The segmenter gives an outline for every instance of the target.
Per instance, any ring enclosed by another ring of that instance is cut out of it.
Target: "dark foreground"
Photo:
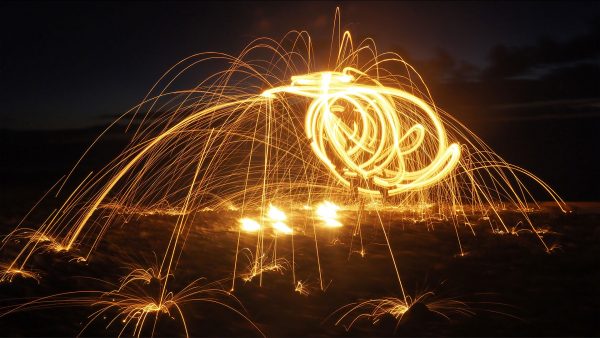
[[[360,248],[357,237],[351,237],[356,214],[342,211],[344,227],[337,230],[318,230],[318,245],[323,287],[321,291],[313,230],[302,212],[294,213],[290,221],[297,229],[294,239],[295,277],[308,285],[308,296],[294,292],[292,263],[291,237],[279,237],[277,241],[277,257],[286,259],[289,264],[284,271],[264,272],[261,285],[258,275],[249,283],[237,278],[234,295],[241,301],[249,318],[268,336],[600,336],[597,305],[599,298],[600,258],[600,204],[574,203],[572,214],[563,214],[552,208],[531,215],[536,223],[550,232],[543,234],[545,240],[556,248],[548,255],[532,232],[521,231],[516,235],[494,233],[489,226],[475,225],[475,236],[464,226],[457,229],[466,255],[460,256],[454,228],[450,223],[441,221],[412,222],[407,215],[388,212],[382,214],[383,223],[390,232],[390,241],[406,291],[411,297],[434,290],[436,300],[456,299],[466,303],[475,314],[469,316],[453,315],[449,320],[420,308],[405,317],[400,326],[389,316],[375,325],[368,319],[358,321],[350,331],[334,323],[344,312],[334,313],[340,307],[360,300],[401,296],[387,246],[375,214],[366,215],[362,227],[365,258],[354,252]],[[131,269],[126,266],[150,267],[160,260],[175,219],[171,216],[134,217],[128,224],[114,224],[89,262],[75,262],[76,252],[66,254],[46,253],[35,258],[33,262],[42,275],[39,286],[35,281],[16,278],[13,283],[0,285],[2,305],[19,303],[14,298],[45,296],[68,291],[97,290],[110,291],[111,287],[98,279],[115,283]],[[206,277],[208,281],[224,280],[220,287],[230,289],[238,233],[234,230],[239,213],[232,212],[198,212],[170,288],[175,292],[197,278]],[[31,310],[0,317],[1,334],[7,336],[72,336],[80,332],[98,306],[91,303],[84,305]],[[195,336],[256,336],[261,334],[240,316],[220,306],[204,302],[195,302],[182,305],[189,333]],[[109,311],[84,330],[83,335],[100,336],[117,335],[121,327],[119,321],[105,328],[117,312]],[[155,335],[168,336],[184,335],[184,330],[175,313],[160,315],[155,328]],[[242,234],[240,248],[255,248],[256,236]],[[245,250],[239,255],[238,274],[247,272],[248,261]],[[14,220],[4,217],[2,230],[5,234]],[[507,213],[505,217],[515,225],[516,216]],[[153,294],[154,285],[146,285],[144,292]],[[141,334],[148,335],[152,325]]]

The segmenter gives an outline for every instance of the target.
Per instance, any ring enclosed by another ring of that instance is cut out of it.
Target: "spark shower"
[[[254,40],[237,57],[216,52],[198,53],[178,62],[159,79],[142,101],[113,122],[90,146],[72,169],[36,205],[56,195],[63,203],[41,220],[30,220],[29,214],[3,239],[1,280],[6,284],[31,277],[42,284],[51,267],[36,265],[35,256],[65,254],[71,257],[62,264],[92,264],[106,234],[121,226],[129,240],[137,240],[137,231],[126,224],[134,217],[144,219],[158,215],[171,216],[170,234],[154,265],[123,261],[131,270],[104,290],[79,290],[46,296],[2,307],[2,317],[18,311],[66,306],[83,306],[91,309],[87,326],[107,315],[111,319],[107,326],[120,326],[119,334],[144,335],[155,334],[156,323],[164,314],[177,318],[186,335],[199,333],[189,332],[184,309],[192,309],[194,303],[216,303],[253,323],[235,294],[237,284],[258,280],[256,287],[270,287],[262,281],[265,273],[289,271],[290,291],[310,296],[306,280],[296,270],[297,235],[311,238],[316,260],[316,290],[325,291],[318,241],[322,229],[351,232],[359,244],[355,252],[368,261],[362,231],[361,214],[375,212],[391,258],[390,278],[397,280],[398,295],[344,306],[338,324],[350,318],[350,328],[358,318],[377,319],[386,312],[398,319],[417,301],[424,301],[428,294],[411,296],[402,284],[401,267],[412,262],[395,260],[395,250],[388,238],[390,230],[379,215],[384,211],[415,220],[445,219],[456,231],[457,254],[464,254],[458,228],[467,228],[474,233],[483,224],[494,228],[497,224],[509,234],[512,226],[501,214],[504,209],[517,212],[545,250],[551,251],[527,213],[539,207],[527,187],[538,184],[565,213],[565,204],[549,185],[526,170],[506,162],[465,126],[437,106],[421,75],[398,54],[379,51],[372,39],[355,42],[349,32],[342,32],[337,11],[328,60],[317,59],[310,35],[304,31],[291,31],[280,40],[265,37]],[[222,230],[236,233],[237,243],[228,253],[232,258],[231,273],[216,281],[204,282],[201,272],[183,288],[173,287],[186,246],[195,245],[187,240],[193,224],[206,213],[216,211],[232,212],[238,220]],[[79,181],[72,183],[80,165],[109,131],[127,123],[128,146],[115,158],[97,171],[84,173]],[[456,301],[443,309],[469,314],[465,304]],[[356,224],[350,224],[338,212],[357,214]],[[190,77],[197,71],[204,75],[190,86]],[[283,246],[289,247],[291,255],[278,254]],[[111,254],[120,255],[128,249],[124,246]],[[148,284],[160,286],[154,291],[148,291]],[[208,75],[209,69],[222,69]],[[245,256],[249,265],[241,264]]]

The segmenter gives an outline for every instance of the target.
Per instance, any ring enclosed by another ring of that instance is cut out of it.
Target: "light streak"
[[[466,302],[452,298],[437,298],[433,292],[426,292],[413,299],[409,298],[406,300],[393,297],[389,297],[377,299],[371,299],[360,302],[349,304],[338,309],[333,313],[344,312],[334,324],[341,325],[348,331],[358,322],[365,319],[370,320],[373,324],[377,324],[385,315],[391,315],[399,324],[407,313],[417,304],[423,304],[430,311],[440,316],[449,320],[453,317],[458,316],[471,316],[475,314],[474,309],[469,306]]]
[[[88,318],[78,335],[83,334],[92,324],[102,319],[107,320],[106,328],[120,324],[119,336],[153,336],[157,320],[162,316],[178,319],[186,336],[189,336],[188,327],[182,309],[191,304],[211,304],[223,307],[250,322],[256,331],[263,336],[262,332],[245,314],[240,301],[235,296],[215,286],[219,283],[203,283],[203,279],[194,280],[178,292],[170,292],[163,298],[151,294],[144,286],[154,279],[164,286],[165,278],[158,278],[153,270],[136,269],[129,274],[120,285],[107,284],[116,288],[109,291],[88,290],[72,292],[67,292],[40,298],[21,304],[0,308],[2,317],[17,312],[22,311],[70,306],[75,307],[89,307],[97,309]]]
[[[308,296],[310,293],[308,286],[305,282],[301,281],[297,281],[295,286],[294,291],[303,296]]]
[[[309,106],[305,120],[305,131],[313,151],[343,186],[351,188],[351,178],[358,178],[365,182],[372,180],[373,184],[386,190],[389,196],[397,195],[403,192],[419,190],[439,182],[453,170],[459,161],[460,149],[457,143],[448,144],[446,133],[440,118],[433,108],[421,99],[405,91],[383,85],[357,69],[347,66],[342,72],[324,72],[292,77],[292,85],[268,89],[262,95],[273,99],[277,93],[288,93],[313,99]],[[434,137],[435,150],[428,164],[421,161],[415,163],[414,155],[424,144],[426,137]],[[379,195],[382,191],[368,186],[357,188],[360,193],[371,195]],[[337,159],[341,160],[342,165],[336,165],[334,160],[328,154],[327,149],[331,149]],[[372,81],[373,85],[363,84],[356,81],[356,76]],[[344,120],[352,122],[350,126]]]
[[[11,282],[17,277],[27,279],[32,279],[38,283],[40,283],[41,276],[38,271],[28,270],[23,270],[25,269],[11,267],[7,265],[0,265],[0,269],[2,269],[3,273],[0,282]]]
[[[248,263],[246,270],[247,272],[240,275],[243,281],[248,282],[252,281],[256,277],[261,275],[266,272],[278,272],[282,274],[290,267],[290,263],[286,259],[281,257],[269,261],[266,253],[259,257],[253,257],[251,252],[246,248],[245,252]]]

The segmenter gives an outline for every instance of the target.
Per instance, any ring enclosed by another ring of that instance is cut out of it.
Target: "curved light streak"
[[[351,187],[353,179],[357,178],[366,184],[356,189],[361,193],[370,195],[386,194],[390,196],[422,189],[439,182],[455,168],[460,158],[460,146],[456,143],[449,144],[444,126],[435,110],[423,100],[403,90],[384,86],[374,80],[375,85],[360,84],[354,74],[368,79],[367,75],[351,67],[347,67],[341,72],[321,72],[292,77],[292,85],[272,88],[263,92],[263,96],[273,98],[280,92],[312,98],[305,119],[305,132],[314,153],[331,172],[343,186]],[[428,151],[424,156],[411,156],[420,151]],[[414,123],[424,118],[426,123]],[[353,125],[348,125],[344,120],[350,120]],[[408,109],[411,105],[417,109]]]

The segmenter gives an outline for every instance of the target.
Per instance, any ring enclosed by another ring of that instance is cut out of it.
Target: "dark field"
[[[421,309],[407,314],[399,327],[389,316],[374,326],[369,319],[359,320],[349,332],[335,323],[342,313],[333,313],[344,305],[366,299],[401,296],[391,260],[376,213],[367,214],[361,222],[366,257],[351,252],[359,249],[358,237],[351,237],[357,214],[351,211],[341,211],[343,227],[337,230],[319,230],[317,234],[324,292],[320,290],[319,274],[311,223],[304,212],[295,212],[289,224],[295,227],[294,246],[296,278],[306,283],[310,292],[306,297],[293,291],[291,237],[278,237],[277,256],[288,261],[285,271],[265,272],[261,287],[258,277],[247,283],[237,278],[235,294],[246,309],[245,314],[268,336],[599,336],[600,332],[598,308],[600,272],[600,203],[569,203],[573,212],[565,215],[547,203],[542,211],[530,214],[536,225],[550,231],[543,235],[546,242],[557,247],[549,255],[532,232],[520,231],[518,236],[494,233],[487,222],[473,219],[475,235],[464,225],[457,228],[466,255],[461,257],[454,227],[445,221],[413,222],[414,215],[392,212],[382,212],[383,225],[389,230],[391,244],[406,291],[412,298],[427,291],[435,291],[434,300],[455,299],[466,303],[475,314],[468,316],[452,316],[449,320]],[[0,285],[1,306],[25,302],[14,299],[46,296],[62,292],[93,290],[106,292],[115,289],[115,284],[135,266],[145,268],[153,267],[162,256],[175,220],[168,216],[134,217],[126,225],[121,217],[110,229],[89,261],[80,263],[71,260],[79,254],[76,250],[67,254],[44,253],[31,260],[42,276],[39,286],[34,280],[15,279],[14,283]],[[66,172],[100,129],[56,132],[1,132],[3,162],[0,178],[0,235],[8,233],[52,184]],[[207,282],[223,280],[220,287],[230,290],[237,239],[237,212],[199,212],[191,226],[185,249],[169,288],[176,292],[197,278],[205,277]],[[83,306],[56,307],[15,313],[0,318],[3,336],[74,336],[89,322],[88,316],[100,308],[89,299]],[[261,334],[240,316],[218,305],[199,302],[182,305],[190,335],[197,336],[256,336]],[[103,148],[86,161],[80,172],[86,173],[107,163],[128,139],[114,133],[102,142]],[[98,318],[83,334],[87,336],[115,336],[121,328],[118,322],[106,327],[117,312],[108,311],[105,318]],[[170,316],[161,314],[154,333],[163,336],[181,336],[184,330],[174,311]],[[61,199],[52,199],[32,215],[31,220],[43,220]],[[242,235],[239,248],[255,248],[255,235]],[[247,272],[246,250],[239,254],[238,274]],[[517,225],[519,217],[508,212],[504,215],[508,225]],[[156,284],[141,286],[150,295],[157,294]],[[13,256],[5,249],[0,263],[7,263]],[[595,190],[596,182],[591,182],[585,189]],[[30,222],[25,226],[36,227],[38,223]],[[81,293],[70,299],[83,299]]]
[[[468,304],[475,314],[471,316],[453,316],[451,321],[423,310],[407,315],[397,330],[391,317],[373,326],[368,319],[360,321],[347,333],[342,326],[334,326],[341,313],[328,317],[341,306],[364,299],[401,296],[382,232],[374,213],[367,215],[361,224],[367,257],[350,252],[358,249],[358,238],[351,235],[356,213],[349,211],[341,212],[346,227],[336,230],[317,230],[318,244],[325,292],[320,290],[312,227],[307,224],[305,212],[294,212],[289,223],[298,230],[294,237],[296,277],[308,283],[310,294],[306,296],[294,292],[291,270],[266,272],[260,287],[258,277],[247,283],[238,278],[235,294],[244,305],[250,318],[267,336],[397,336],[546,336],[599,335],[597,310],[599,269],[600,205],[580,203],[572,205],[574,212],[566,215],[550,207],[532,214],[533,221],[551,231],[543,236],[548,243],[560,245],[550,254],[546,254],[541,244],[531,232],[521,231],[518,236],[492,233],[489,225],[475,225],[475,237],[465,226],[458,229],[466,255],[460,257],[454,228],[447,222],[411,222],[407,213],[383,212],[382,219],[387,228],[404,285],[410,295],[434,290],[436,299],[455,298]],[[43,276],[39,285],[31,280],[16,279],[13,283],[0,285],[3,304],[14,298],[50,295],[58,292],[88,290],[112,290],[106,284],[86,277],[98,278],[115,283],[128,272],[127,265],[134,264],[147,268],[156,263],[155,252],[160,258],[176,218],[168,216],[144,216],[121,225],[115,224],[88,263],[69,262],[78,253],[41,255],[32,260]],[[198,277],[206,277],[209,282],[232,276],[237,233],[233,228],[240,214],[232,212],[198,212],[188,237],[184,253],[170,286],[175,292]],[[79,332],[96,306],[87,305],[79,307],[61,307],[17,313],[0,318],[3,334],[10,336],[70,336]],[[238,315],[219,306],[205,303],[192,303],[182,306],[190,334],[218,336],[252,336],[260,334]],[[119,322],[104,328],[116,313],[108,311],[106,319],[98,319],[83,335],[102,336],[119,334]],[[157,335],[183,335],[184,331],[178,320],[161,315],[156,328]],[[277,256],[291,261],[291,236],[277,238]],[[239,248],[254,248],[256,236],[243,233]],[[247,271],[248,261],[242,252],[238,267],[240,274]],[[514,224],[516,215],[507,212],[505,218]],[[230,289],[231,280],[222,282],[223,289]],[[144,286],[151,295],[154,285]]]

